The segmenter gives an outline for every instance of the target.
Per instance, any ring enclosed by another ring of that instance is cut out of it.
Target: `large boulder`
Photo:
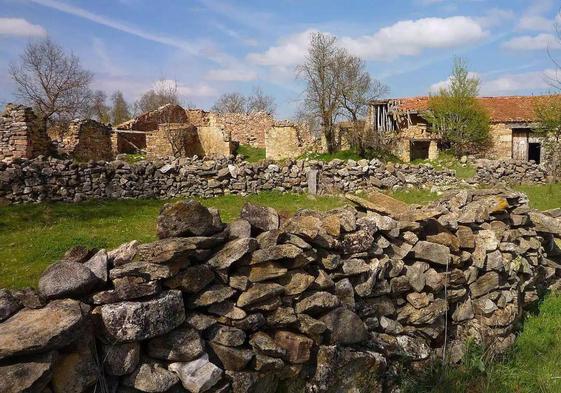
[[[258,231],[267,231],[274,230],[279,228],[279,218],[278,214],[275,209],[268,207],[260,206],[249,203],[245,203],[240,213],[240,217],[246,220],[250,223],[252,227]]]
[[[69,297],[80,297],[88,294],[98,283],[98,279],[92,271],[82,263],[62,261],[49,266],[42,274],[39,281],[39,290],[42,295],[49,299]]]
[[[24,355],[42,352],[67,346],[79,337],[85,318],[81,303],[75,300],[68,299],[53,301],[43,308],[31,310],[27,309],[21,311],[6,321],[0,324],[0,359],[18,355]]]
[[[172,290],[162,293],[154,299],[143,302],[135,302],[129,301],[101,306],[101,316],[107,335],[112,339],[118,342],[137,341],[159,336],[167,333],[183,323],[185,319],[185,310],[181,292],[176,290]]]
[[[198,202],[194,200],[190,200],[173,203],[169,203],[164,205],[161,210],[157,222],[157,227],[158,237],[161,239],[173,237],[192,236],[201,236],[214,233],[216,230],[213,225],[213,217],[209,210]]]
[[[52,376],[52,366],[56,357],[56,353],[52,352],[45,354],[36,356],[21,363],[9,364],[0,366],[0,375],[2,379],[0,390],[3,393],[42,393],[47,386]]]

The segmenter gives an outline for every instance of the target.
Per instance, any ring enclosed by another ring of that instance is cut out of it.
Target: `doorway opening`
[[[534,161],[538,164],[540,164],[541,152],[541,144],[539,143],[529,143],[528,156],[528,160],[530,161]]]
[[[410,141],[410,161],[428,159],[429,153],[430,141]]]

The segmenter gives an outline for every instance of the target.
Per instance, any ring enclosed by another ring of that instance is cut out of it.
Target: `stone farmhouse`
[[[509,96],[507,97],[479,97],[479,101],[488,112],[491,119],[491,129],[492,147],[483,154],[486,158],[501,159],[532,160],[539,164],[544,158],[544,153],[542,147],[542,140],[532,132],[536,125],[535,103],[542,97],[536,96]],[[428,109],[429,97],[414,97],[409,98],[378,100],[370,103],[366,121],[368,126],[381,133],[389,133],[398,135],[393,152],[404,161],[409,162],[416,159],[433,159],[437,158],[440,146],[440,136],[431,130],[423,114]]]

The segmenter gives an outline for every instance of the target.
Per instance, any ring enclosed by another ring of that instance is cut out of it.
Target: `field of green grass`
[[[153,200],[116,200],[112,201],[91,201],[79,203],[48,203],[0,207],[0,283],[0,287],[16,287],[35,286],[39,276],[46,266],[61,257],[70,247],[80,244],[90,247],[103,248],[112,248],[134,239],[144,242],[155,240],[156,220],[160,208],[167,201]],[[344,204],[344,199],[337,197],[310,197],[306,195],[285,194],[270,192],[245,197],[231,196],[222,196],[210,199],[201,199],[202,204],[220,209],[222,219],[227,222],[237,217],[245,201],[270,206],[278,210],[281,215],[290,215],[300,208],[313,208],[317,210],[327,210]]]
[[[440,151],[438,159],[434,160],[415,160],[411,163],[416,165],[425,164],[429,164],[438,170],[449,169],[456,171],[456,176],[460,179],[468,179],[476,175],[476,170],[471,164],[467,163],[463,164],[451,152],[447,151]]]
[[[247,162],[258,162],[264,160],[266,157],[266,150],[263,148],[253,147],[249,145],[239,145],[236,151],[236,154],[244,156]]]

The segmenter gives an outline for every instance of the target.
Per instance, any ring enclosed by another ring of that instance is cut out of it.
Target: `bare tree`
[[[252,95],[247,98],[246,109],[246,113],[253,113],[262,112],[270,114],[274,114],[276,107],[275,101],[273,97],[268,95],[264,94],[263,90],[259,87],[254,87]]]
[[[118,125],[124,122],[129,120],[131,117],[129,106],[124,97],[122,91],[116,90],[118,91],[114,92],[111,98],[112,103],[111,114],[111,120],[114,125]]]
[[[47,38],[40,41],[29,43],[18,61],[12,64],[9,69],[9,74],[16,84],[16,96],[20,99],[33,107],[45,122],[49,120],[67,120],[86,113],[90,107],[91,93],[89,86],[93,77],[92,73],[83,69],[77,56],[65,53],[61,46]]]
[[[381,82],[372,78],[366,69],[366,65],[363,60],[355,56],[347,55],[345,59],[345,63],[340,72],[340,76],[341,92],[339,100],[343,115],[350,121],[352,126],[348,131],[347,137],[351,145],[360,154],[364,154],[369,149],[375,149],[382,148],[378,134],[364,124],[360,119],[366,114],[368,107],[370,101],[380,98],[389,92],[389,88]]]
[[[254,87],[252,95],[246,96],[237,92],[226,93],[219,97],[211,109],[212,111],[224,114],[225,113],[238,113],[247,114],[261,112],[272,114],[274,114],[276,107],[275,101],[273,97],[265,94],[260,87]]]
[[[230,93],[226,93],[219,97],[211,109],[212,111],[224,114],[225,113],[246,113],[247,98],[239,93],[234,92]]]
[[[107,96],[102,90],[98,90],[93,93],[91,101],[90,110],[88,116],[102,123],[106,124],[110,122],[110,107],[106,104]]]
[[[341,73],[347,62],[348,55],[345,50],[337,46],[336,37],[321,33],[312,33],[309,48],[304,64],[297,67],[297,76],[306,82],[304,106],[309,113],[319,118],[329,153],[334,152],[337,146],[336,141],[336,124],[337,118],[341,113],[341,99],[342,95],[341,78]]]
[[[176,81],[166,79],[162,79],[157,82],[153,88],[144,93],[140,99],[135,104],[135,112],[138,114],[155,110],[167,104],[179,105],[180,101],[178,91],[178,86]]]

